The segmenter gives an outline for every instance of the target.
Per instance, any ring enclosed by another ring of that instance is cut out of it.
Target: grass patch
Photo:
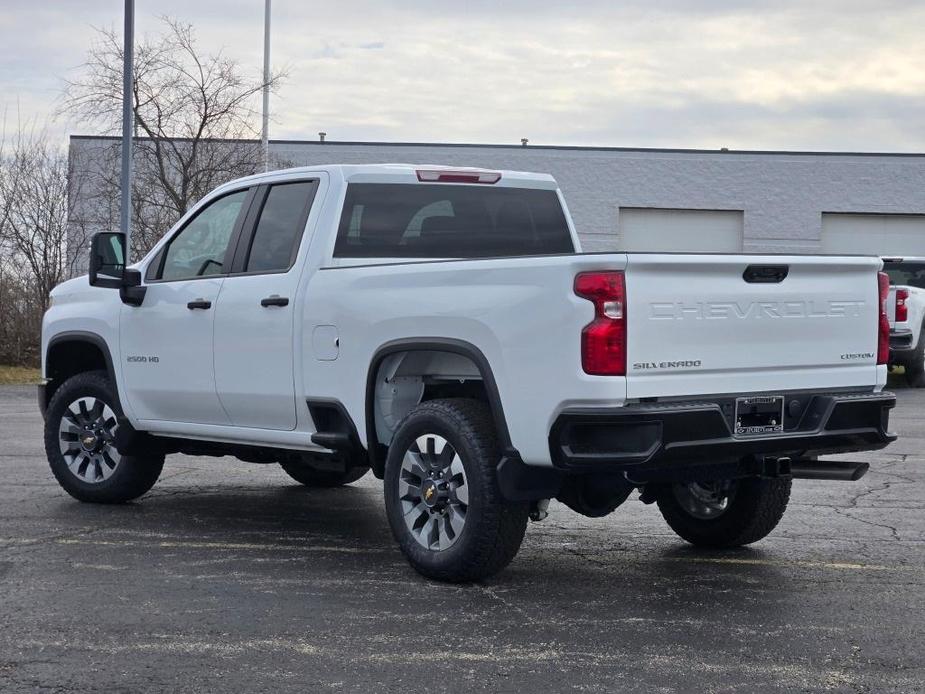
[[[36,384],[40,381],[41,375],[39,369],[24,367],[0,365],[0,385],[23,385]]]

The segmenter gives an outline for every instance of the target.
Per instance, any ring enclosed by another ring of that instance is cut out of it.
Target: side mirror
[[[119,289],[122,302],[134,306],[141,306],[147,290],[141,283],[141,274],[139,270],[126,268],[126,238],[124,234],[115,232],[102,232],[94,235],[91,242],[89,265],[89,282],[91,286]]]
[[[93,286],[121,289],[124,285],[126,249],[125,234],[113,232],[102,232],[94,235],[91,242],[89,264],[89,283]]]

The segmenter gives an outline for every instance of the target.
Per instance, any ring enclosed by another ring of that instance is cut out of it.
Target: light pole
[[[263,170],[267,171],[269,167],[269,142],[268,137],[269,115],[269,92],[270,70],[270,32],[271,0],[265,0],[264,46],[263,85],[262,141]]]
[[[133,50],[134,18],[134,0],[124,0],[124,30],[123,101],[121,167],[121,193],[120,226],[126,238],[126,255],[124,262],[128,265],[131,252],[131,190],[132,168],[133,114]]]

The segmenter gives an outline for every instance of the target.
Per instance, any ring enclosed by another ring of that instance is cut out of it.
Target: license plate
[[[777,433],[783,432],[784,400],[783,396],[758,396],[737,398],[735,413],[735,435],[742,436]]]

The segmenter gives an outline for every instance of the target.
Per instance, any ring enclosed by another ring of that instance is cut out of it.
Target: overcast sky
[[[288,67],[290,77],[272,103],[271,138],[314,139],[324,129],[332,140],[421,141],[515,143],[527,136],[532,144],[876,151],[925,151],[925,0],[491,0],[333,0],[273,0],[273,65]],[[9,126],[16,117],[46,119],[59,95],[63,78],[76,75],[96,26],[121,26],[122,0],[0,0],[0,100]],[[256,77],[261,66],[263,0],[136,0],[137,34],[157,30],[157,15],[166,14],[196,25],[203,50],[224,50]],[[86,133],[92,129],[81,123],[54,123],[53,132]]]

